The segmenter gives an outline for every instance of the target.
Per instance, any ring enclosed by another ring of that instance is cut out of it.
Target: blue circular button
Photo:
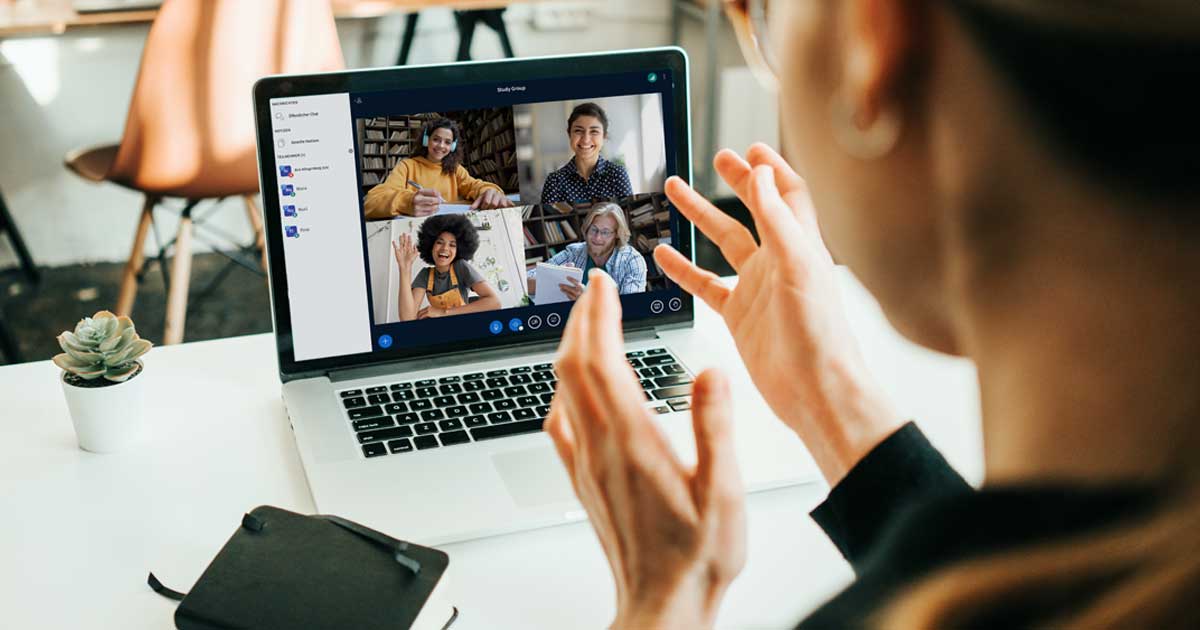
[[[514,332],[522,331],[522,321],[518,318],[514,318],[509,321],[509,329]]]
[[[492,321],[489,326],[489,330],[493,335],[500,334],[503,330],[503,324],[499,321]]]
[[[389,335],[385,334],[380,336],[378,340],[378,344],[381,348],[386,349],[391,347],[393,342],[393,338]]]

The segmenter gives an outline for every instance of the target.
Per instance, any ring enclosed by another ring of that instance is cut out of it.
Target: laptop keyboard
[[[557,384],[557,378],[551,363],[541,363],[487,371],[476,371],[430,379],[405,381],[359,389],[341,390],[337,395],[366,458],[449,446],[541,431]],[[654,412],[662,414],[689,409],[693,377],[665,347],[626,352],[627,359],[637,375]]]

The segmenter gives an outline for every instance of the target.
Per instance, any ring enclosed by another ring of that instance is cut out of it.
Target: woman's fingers
[[[742,491],[732,427],[732,401],[727,379],[719,370],[709,369],[699,375],[693,387],[692,419],[697,451],[696,485],[698,506],[702,511],[709,507],[718,506],[729,499],[740,500]]]
[[[578,447],[572,430],[564,413],[562,401],[557,397],[552,400],[550,410],[544,424],[544,429],[550,437],[563,464],[568,476],[577,495],[580,494],[576,477],[576,451]]]
[[[681,213],[695,224],[697,228],[718,246],[724,256],[736,270],[756,251],[757,246],[751,233],[741,224],[718,209],[681,179],[673,176],[665,183],[665,192]]]
[[[668,276],[688,293],[699,297],[715,311],[719,313],[723,312],[726,303],[732,291],[722,283],[716,274],[698,267],[672,247],[664,244],[655,248],[654,253],[655,261]]]
[[[773,247],[776,252],[786,252],[797,244],[800,233],[799,225],[791,209],[782,198],[776,186],[774,169],[766,164],[754,168],[750,185],[750,193],[746,204],[752,214],[764,247]]]
[[[745,202],[749,193],[749,183],[751,179],[753,166],[745,159],[730,149],[723,149],[714,157],[713,164],[715,170],[734,192],[737,197]]]

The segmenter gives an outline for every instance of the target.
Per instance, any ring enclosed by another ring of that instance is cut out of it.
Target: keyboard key
[[[438,407],[443,408],[451,406],[458,404],[456,398],[453,396],[438,396],[433,399],[433,404]]]
[[[384,406],[385,413],[395,415],[393,414],[398,414],[408,412],[408,406],[404,403],[391,403]]]
[[[452,418],[459,418],[468,415],[467,407],[459,405],[448,407],[444,410],[447,417]]]
[[[349,410],[348,415],[351,420],[358,420],[383,415],[383,409],[379,406],[371,406],[373,407],[368,407]]]
[[[533,409],[527,408],[520,408],[512,411],[512,416],[514,420],[520,421],[532,419],[536,415]]]
[[[488,414],[487,418],[491,424],[497,424],[511,422],[513,417],[506,411],[501,411]]]
[[[418,435],[426,435],[436,433],[438,430],[436,424],[432,422],[425,422],[414,426],[415,430]]]
[[[668,406],[662,405],[653,408],[653,411],[660,415],[669,413],[672,411]]]
[[[476,392],[469,392],[457,395],[457,401],[461,404],[467,404],[476,403],[481,401],[481,396]]]
[[[644,351],[631,351],[627,352],[625,356],[629,359],[638,358],[646,355]]]
[[[385,455],[387,454],[387,450],[383,443],[370,443],[362,446],[362,451],[367,458]]]
[[[680,376],[671,376],[654,379],[656,386],[661,387],[668,387],[690,383],[692,382],[691,376],[682,375]]]
[[[442,431],[452,431],[461,430],[463,426],[461,421],[456,419],[452,419],[448,420],[443,420],[438,423],[438,425]]]
[[[463,420],[465,427],[472,428],[487,425],[487,419],[482,415],[473,415],[467,417]]]
[[[536,382],[544,382],[554,380],[554,373],[547,371],[542,371],[540,372],[536,372],[532,374],[532,380]]]
[[[480,372],[470,373],[463,376],[463,381],[470,381],[481,380],[484,378],[484,374]]]
[[[517,404],[522,407],[533,407],[538,405],[540,401],[537,396],[523,396],[516,399]]]
[[[418,450],[422,450],[439,447],[440,445],[435,436],[431,435],[424,435],[416,438],[414,440],[415,445]]]
[[[508,380],[503,377],[495,377],[493,378],[488,378],[485,382],[488,388],[499,388],[504,387],[508,385]]]
[[[510,371],[511,374],[515,374],[528,373],[532,371],[532,368],[529,366],[522,366],[520,367],[512,368]]]
[[[524,386],[510,386],[503,389],[506,396],[510,398],[514,398],[528,394]]]
[[[659,355],[657,356],[649,356],[643,359],[642,362],[645,366],[654,366],[675,363],[674,358],[668,355]]]
[[[504,398],[504,394],[502,390],[498,389],[490,389],[482,392],[481,395],[484,401],[493,401],[498,400]]]
[[[406,390],[392,391],[392,400],[397,402],[408,401],[412,400],[416,398],[415,392],[411,389]]]
[[[502,399],[494,402],[493,405],[495,409],[500,410],[509,410],[513,409],[517,407],[516,401],[509,399]]]
[[[421,411],[431,409],[433,408],[433,403],[429,400],[413,400],[409,405],[410,409],[414,411]]]
[[[685,372],[684,368],[680,365],[676,364],[671,364],[660,367],[664,373],[671,375],[683,374]]]
[[[629,359],[628,361],[629,365],[633,368],[639,368],[643,367],[643,363],[638,359]]]
[[[357,397],[361,396],[363,392],[359,389],[354,389],[350,390],[346,390],[339,393],[342,398]]]
[[[675,411],[682,411],[690,409],[690,400],[684,398],[674,399],[668,401],[669,406]]]
[[[550,406],[548,405],[540,405],[535,408],[535,412],[538,417],[545,417],[549,414]]]
[[[396,415],[394,419],[399,424],[406,425],[415,423],[419,421],[418,413],[412,412]]]
[[[462,379],[460,376],[454,375],[452,376],[447,376],[439,378],[438,382],[443,384],[452,383],[459,383]]]
[[[408,437],[412,436],[412,430],[407,426],[403,426],[358,433],[357,435],[358,441],[362,444],[385,441],[392,439]]]
[[[646,355],[662,355],[667,353],[667,350],[664,348],[654,348],[646,351]]]
[[[509,377],[509,382],[514,385],[519,384],[526,384],[532,382],[532,377],[528,374],[515,374]]]
[[[428,387],[436,385],[435,379],[423,379],[415,382],[415,387],[419,388]]]
[[[405,390],[409,390],[413,388],[413,384],[410,382],[403,383],[399,383],[393,384],[389,387],[392,391]]]
[[[470,437],[466,431],[461,430],[452,432],[440,434],[441,443],[445,446],[466,443],[470,442]]]
[[[411,441],[407,439],[390,440],[387,444],[391,454],[400,453],[411,452],[414,448]]]
[[[346,409],[350,409],[365,406],[367,403],[365,397],[353,397],[343,399],[343,404]]]
[[[500,369],[498,370],[494,370],[486,372],[486,376],[490,377],[505,376],[509,373],[507,369]]]
[[[655,388],[653,381],[648,379],[644,379],[640,381],[643,390],[647,391],[651,390]]]
[[[429,387],[420,387],[415,390],[418,397],[423,398],[432,398],[438,395],[437,389],[431,386]]]
[[[391,397],[385,393],[380,394],[372,394],[367,397],[367,401],[372,405],[379,405],[391,402]]]
[[[663,371],[656,367],[645,367],[638,370],[638,372],[642,378],[652,378],[656,377],[663,376]]]
[[[464,391],[462,385],[455,383],[440,385],[438,388],[439,393],[444,395],[457,394]]]
[[[390,427],[395,425],[395,421],[389,416],[381,416],[381,417],[358,420],[352,423],[353,429],[357,432],[365,431]]]
[[[365,392],[368,394],[374,394],[385,393],[388,391],[386,386],[374,386],[366,389]]]
[[[538,364],[533,366],[533,369],[539,371],[545,370],[549,370],[553,369],[553,365],[550,363],[544,363]]]
[[[426,422],[438,420],[445,418],[445,414],[442,409],[430,409],[432,410],[427,410],[420,413],[421,419]]]
[[[541,400],[544,404],[549,405],[553,399],[553,393],[547,393],[545,394],[541,394],[540,397]]]
[[[481,414],[491,412],[493,409],[492,404],[485,402],[469,404],[469,409],[471,413],[476,414]]]
[[[465,391],[470,392],[476,392],[484,389],[486,386],[485,382],[481,380],[475,380],[471,381],[468,381],[463,384]]]
[[[541,431],[544,421],[543,419],[535,419],[535,420],[476,428],[470,431],[471,437],[477,441],[486,439],[490,439],[525,433],[536,432]]]
[[[551,391],[550,386],[546,383],[533,383],[527,386],[528,393],[536,394],[545,393]]]
[[[687,385],[683,385],[655,390],[654,393],[655,398],[660,400],[690,395],[693,387],[689,384]]]

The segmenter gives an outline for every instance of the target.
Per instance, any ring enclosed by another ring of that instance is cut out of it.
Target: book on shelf
[[[539,240],[535,237],[527,225],[523,228],[524,234],[526,247],[533,247],[541,244]]]
[[[362,179],[362,185],[366,186],[371,185],[375,185],[379,184],[381,180],[378,174],[371,172],[364,172]]]
[[[538,206],[535,205],[529,205],[524,208],[523,213],[523,219],[528,219],[532,217],[534,212]]]
[[[376,140],[381,141],[385,139],[384,133],[383,131],[368,129],[366,132],[366,140]]]
[[[392,145],[388,152],[391,155],[400,155],[404,153],[404,145]]]
[[[578,235],[569,221],[561,221],[561,229],[569,240],[579,240]]]
[[[385,168],[384,162],[383,158],[377,157],[363,157],[362,161],[363,163],[363,169],[381,169]]]
[[[373,143],[365,143],[362,147],[362,155],[376,155],[380,154],[380,145]]]

